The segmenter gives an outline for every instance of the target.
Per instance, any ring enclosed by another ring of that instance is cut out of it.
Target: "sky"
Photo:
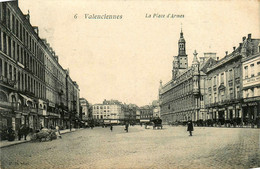
[[[46,38],[49,43],[59,57],[59,62],[65,69],[69,68],[71,77],[79,84],[80,92],[80,96],[88,100],[91,104],[102,103],[104,99],[115,99],[125,103],[131,103],[140,106],[151,104],[153,100],[158,99],[158,91],[160,79],[164,84],[171,80],[171,75],[173,56],[178,55],[178,43],[181,27],[183,31],[186,42],[186,52],[188,55],[188,64],[191,65],[194,50],[198,51],[198,57],[202,56],[206,52],[216,52],[218,58],[223,58],[226,51],[232,52],[233,46],[237,47],[242,40],[242,37],[251,33],[253,38],[260,38],[260,25],[259,20],[260,12],[260,5],[259,1],[183,1],[145,1],[111,0],[107,1],[101,0],[94,1],[90,0],[19,0],[19,6],[24,14],[30,13],[30,21],[33,26],[39,26],[39,38]],[[86,19],[84,14],[95,15],[122,15],[122,19]],[[179,15],[184,15],[184,18],[167,18],[168,14]],[[165,14],[165,17],[157,17]],[[145,17],[151,15],[151,18]]]

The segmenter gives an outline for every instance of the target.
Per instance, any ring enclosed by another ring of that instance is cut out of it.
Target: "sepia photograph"
[[[260,168],[260,0],[232,0],[226,1],[218,0],[58,0],[0,0],[0,169],[189,169],[231,169],[243,169]]]

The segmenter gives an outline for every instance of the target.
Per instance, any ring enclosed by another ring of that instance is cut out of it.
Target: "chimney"
[[[242,39],[244,41],[246,39],[245,35]]]
[[[228,51],[225,52],[227,57],[228,54]]]
[[[233,50],[234,52],[236,48],[236,47],[234,45]]]
[[[217,57],[217,62],[219,59],[219,57]]]
[[[241,48],[242,47],[242,43],[239,43],[239,47]]]
[[[248,40],[251,40],[251,34],[248,34]]]

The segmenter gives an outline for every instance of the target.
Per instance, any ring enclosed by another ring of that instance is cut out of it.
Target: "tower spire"
[[[182,24],[181,22],[181,27],[180,38],[183,38],[183,33],[182,28]]]

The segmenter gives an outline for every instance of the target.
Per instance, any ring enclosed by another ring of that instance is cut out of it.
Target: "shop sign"
[[[236,105],[236,109],[240,109],[240,106],[238,105]]]
[[[232,107],[234,106],[229,106],[228,108],[229,110],[234,108]]]
[[[225,108],[221,108],[217,111],[225,111]]]

